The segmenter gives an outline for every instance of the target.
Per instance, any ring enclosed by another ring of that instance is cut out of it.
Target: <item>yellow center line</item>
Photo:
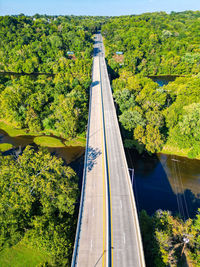
[[[105,209],[106,205],[105,196],[106,196],[105,191],[105,167],[104,154],[103,137],[103,124],[102,111],[101,113],[101,123],[102,121],[101,128],[101,132],[102,148],[102,162],[103,178],[103,248],[102,265],[103,267],[105,266],[105,262],[106,258],[105,255],[106,237],[105,231],[106,227],[106,217],[105,212],[106,214],[106,207]]]
[[[112,203],[111,190],[111,186],[110,189],[110,208],[111,224],[111,244],[112,258],[111,257],[112,261],[111,263],[112,267],[113,267],[113,231],[112,216]],[[110,178],[109,165],[108,150],[107,146],[106,145],[107,152],[106,150],[107,156],[108,171],[109,185],[110,183]],[[105,135],[106,141],[107,139]],[[106,142],[107,144],[107,141]]]
[[[106,149],[105,153],[107,154],[107,158],[108,172],[108,177],[109,185],[110,191],[109,189],[110,199],[110,208],[111,230],[111,249],[112,253],[111,262],[111,266],[113,267],[113,235],[112,218],[112,200],[111,198],[110,177],[109,165],[108,152],[107,144],[106,131],[105,133],[105,137]],[[104,161],[104,153],[103,156],[103,169],[105,172]],[[103,117],[102,119],[103,110],[101,113],[102,124],[103,126]],[[103,145],[103,131],[102,133],[102,147]],[[100,73],[100,84],[101,82],[101,71]],[[101,98],[103,98],[103,96],[101,93]],[[104,176],[104,182],[105,180],[105,174]],[[103,151],[104,151],[103,147],[102,150]],[[103,250],[104,252],[104,248],[103,246]],[[104,200],[105,202],[105,197]],[[100,58],[99,59],[100,61]],[[99,65],[100,67],[100,64]],[[104,119],[105,121],[105,118]]]

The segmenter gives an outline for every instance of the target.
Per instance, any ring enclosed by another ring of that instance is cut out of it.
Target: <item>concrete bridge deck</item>
[[[101,33],[97,33],[95,37],[93,66],[92,83],[90,94],[90,104],[87,141],[82,197],[81,202],[74,253],[71,266],[90,267],[98,266],[135,267],[145,266],[144,257],[138,220],[136,207],[123,146],[111,91],[104,54],[104,50]]]

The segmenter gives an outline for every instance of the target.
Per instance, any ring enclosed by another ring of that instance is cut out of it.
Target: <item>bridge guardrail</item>
[[[77,258],[78,254],[79,244],[81,229],[83,212],[84,206],[85,194],[86,176],[87,167],[88,155],[89,138],[90,122],[91,107],[92,91],[92,84],[90,87],[89,107],[88,118],[88,122],[86,138],[86,147],[84,163],[83,179],[82,184],[81,196],[80,203],[78,220],[76,232],[74,248],[72,258],[71,267],[75,267],[77,263]],[[93,62],[92,71],[92,77],[93,75],[93,68],[94,64]]]
[[[108,162],[107,147],[107,143],[105,127],[105,123],[104,104],[103,98],[102,81],[102,77],[100,61],[100,55],[99,57],[99,62],[100,80],[101,95],[102,113],[103,125],[104,143],[105,158],[106,166],[106,172],[107,180],[106,178],[107,185],[107,189],[108,209],[108,248],[108,267],[112,266],[112,243],[111,224],[111,201],[110,186],[109,173]]]
[[[126,167],[127,177],[128,186],[131,199],[133,216],[134,221],[135,221],[137,237],[139,249],[139,254],[141,265],[141,267],[145,267],[144,251],[143,248],[141,234],[138,217],[134,194],[130,178],[130,174],[129,174],[127,162],[124,150],[122,138],[120,132],[119,123],[117,119],[117,115],[116,114],[115,121],[116,125],[118,129],[119,136],[121,147],[121,151],[123,151],[123,155],[124,163]],[[112,92],[110,83],[109,82],[109,87],[111,95],[112,95],[111,91]],[[105,58],[104,59],[103,58],[105,66],[106,65]],[[113,103],[113,107],[115,110],[114,104],[114,100]],[[107,73],[107,68],[106,71]],[[112,98],[113,100],[113,95]]]

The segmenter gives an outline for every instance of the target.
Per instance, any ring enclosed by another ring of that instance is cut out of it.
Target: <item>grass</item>
[[[33,133],[29,132],[27,134],[26,130],[22,129],[18,129],[9,124],[2,120],[0,120],[0,129],[4,130],[10,137],[22,136],[27,135],[33,135]]]
[[[177,147],[171,146],[173,145],[166,144],[160,152],[160,153],[167,154],[175,155],[185,157],[189,158],[188,157],[188,153],[190,149],[181,149]],[[196,157],[196,159],[200,159],[200,155]]]
[[[40,145],[38,146],[51,147],[65,147],[65,146],[60,139],[54,138],[56,137],[42,136],[38,136],[40,137],[35,137],[34,140],[35,144]]]
[[[4,152],[12,148],[13,147],[12,144],[7,143],[3,143],[1,144],[0,145],[0,151],[3,152]]]
[[[12,266],[19,267],[23,267],[25,266],[30,267],[34,267],[38,265],[49,261],[50,259],[49,255],[44,251],[40,249],[40,250],[34,248],[30,248],[23,244],[23,243],[19,243],[11,248],[7,248],[0,252],[0,266],[3,267],[14,267]]]
[[[75,138],[70,140],[65,141],[65,145],[68,146],[75,146],[73,147],[78,146],[85,147],[86,145],[86,138],[84,137],[79,136]]]
[[[42,134],[46,134],[41,132],[39,133],[27,132],[26,130],[22,129],[18,129],[16,128],[12,125],[2,120],[0,120],[0,129],[1,129],[7,133],[10,137],[25,136],[26,136],[30,135],[35,136],[34,141],[36,144],[45,147],[57,147],[74,146],[72,147],[78,146],[85,147],[86,145],[86,138],[82,136],[79,136],[73,139],[65,141],[65,144],[63,144],[61,140],[57,138],[48,136],[42,136]]]

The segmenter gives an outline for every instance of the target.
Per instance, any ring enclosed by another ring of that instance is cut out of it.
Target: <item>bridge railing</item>
[[[79,213],[77,225],[75,240],[73,253],[72,258],[71,267],[75,267],[77,263],[77,259],[78,255],[79,247],[80,236],[82,223],[83,212],[84,206],[85,194],[86,178],[88,157],[89,141],[90,122],[91,107],[92,91],[92,84],[90,87],[90,94],[88,119],[87,133],[86,136],[86,146],[84,162],[84,167],[82,185],[81,196],[79,209]],[[93,75],[93,65],[92,67],[92,77]],[[94,66],[94,63],[93,64]]]
[[[118,120],[116,115],[114,119],[116,126],[117,129],[118,127],[118,137],[120,140],[121,152],[122,150],[124,165],[126,170],[127,176],[126,174],[129,189],[129,193],[131,198],[132,209],[134,222],[136,227],[136,231],[138,244],[140,261],[141,265],[140,267],[145,267],[145,263],[143,246],[142,241],[140,228],[139,223],[137,210],[135,200],[134,193],[132,185],[128,168],[127,162],[123,145],[122,137],[120,133],[120,129]],[[110,93],[112,98],[113,99],[111,86],[109,81],[109,83],[108,84]],[[112,101],[113,109],[114,110],[115,110],[114,101]],[[106,62],[104,57],[103,59],[102,59],[106,67]],[[107,68],[105,69],[107,74],[106,75],[108,76]]]

